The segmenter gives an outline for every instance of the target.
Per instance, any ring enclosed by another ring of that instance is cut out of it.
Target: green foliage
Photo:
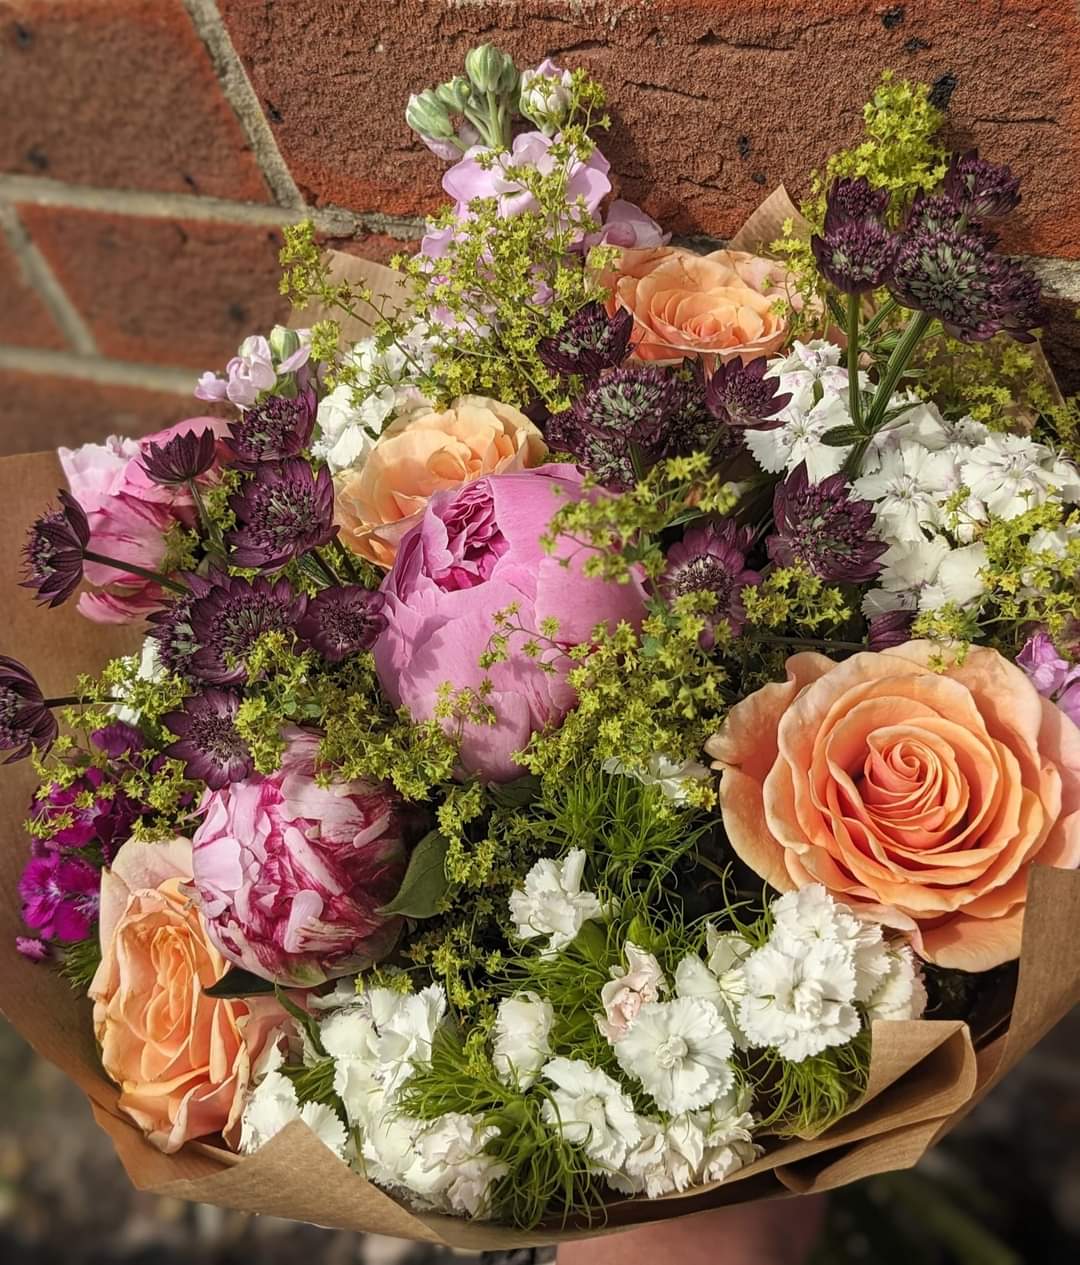
[[[1012,431],[1029,429],[1038,414],[1052,414],[1055,409],[1052,387],[1048,381],[1044,362],[1027,346],[1002,333],[984,343],[964,343],[944,336],[925,340],[919,347],[912,363],[918,374],[914,389],[921,398],[933,401],[945,416],[956,418],[969,416],[994,430]]]
[[[102,960],[100,942],[96,930],[85,940],[59,945],[60,965],[60,973],[70,984],[73,990],[80,994],[86,994]]]
[[[804,1137],[815,1136],[831,1125],[850,1108],[865,1090],[868,1083],[871,1047],[870,1030],[864,1025],[862,1031],[846,1044],[833,1047],[797,1063],[784,1060],[773,1050],[755,1051],[746,1073],[755,1083],[755,1104],[762,1117],[761,1129],[784,1137],[797,1136]]]

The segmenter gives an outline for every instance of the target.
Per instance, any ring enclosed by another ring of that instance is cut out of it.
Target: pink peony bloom
[[[382,585],[388,624],[373,650],[380,681],[395,705],[404,705],[418,722],[434,717],[441,687],[478,690],[487,678],[493,687],[486,700],[495,711],[495,724],[463,724],[459,759],[463,770],[496,781],[509,780],[523,772],[512,757],[525,748],[532,734],[558,723],[577,700],[565,677],[571,663],[560,651],[589,640],[598,623],[613,628],[622,620],[638,626],[644,611],[644,593],[638,582],[623,585],[587,577],[582,569],[589,550],[569,541],[559,541],[552,556],[539,543],[557,509],[567,500],[582,497],[582,474],[572,465],[554,464],[527,471],[492,475],[431,497],[421,520],[400,542],[395,563]],[[518,621],[533,634],[549,616],[559,620],[552,674],[544,671],[518,648],[524,637],[514,640],[509,659],[484,670],[479,664],[495,630],[493,614],[516,603]]]
[[[195,520],[193,501],[187,488],[163,487],[150,480],[139,461],[146,443],[161,443],[187,431],[212,429],[221,440],[227,432],[228,422],[217,417],[188,418],[139,442],[110,438],[104,445],[88,444],[74,450],[61,448],[58,455],[72,494],[86,513],[91,531],[89,549],[104,556],[159,571],[167,555],[167,532],[179,522],[191,526]],[[80,596],[79,611],[92,621],[104,623],[129,623],[143,618],[161,606],[166,597],[159,585],[147,579],[99,563],[86,562],[85,578],[101,591]]]
[[[314,780],[319,737],[294,728],[286,733],[288,744],[280,771],[270,776],[258,775],[207,794],[203,803],[204,820],[194,837],[194,883],[213,942],[229,961],[261,977],[287,986],[312,987],[329,979],[363,970],[389,952],[397,937],[401,922],[378,911],[395,896],[404,874],[405,854],[396,799],[387,788],[355,782],[321,788]]]

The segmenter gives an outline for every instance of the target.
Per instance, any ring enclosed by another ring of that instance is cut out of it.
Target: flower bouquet
[[[0,464],[10,521],[29,528],[21,577],[7,558],[9,615],[0,670],[0,743],[19,764],[5,775],[3,1012],[82,1086],[136,1184],[178,1197],[473,1248],[548,1242],[751,1199],[822,1189],[914,1162],[1080,997],[1080,545],[1080,409],[1059,396],[1037,348],[1038,284],[992,233],[1021,196],[1009,168],[944,150],[926,90],[885,78],[866,109],[867,141],[832,158],[799,211],[778,190],[726,248],[702,255],[670,244],[660,224],[618,197],[596,138],[606,124],[600,85],[550,62],[520,73],[506,54],[484,45],[456,78],[409,100],[407,120],[449,167],[442,182],[452,201],[395,271],[321,252],[308,225],[287,232],[284,283],[305,323],[247,338],[223,374],[206,373],[195,392],[217,410],[139,442],[118,439],[59,454],[66,490],[51,455]]]

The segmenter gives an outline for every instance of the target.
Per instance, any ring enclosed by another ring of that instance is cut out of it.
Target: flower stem
[[[56,698],[44,699],[43,704],[50,709],[69,706],[91,706],[102,703],[113,704],[120,703],[124,700],[109,697],[94,699],[87,699],[79,696],[71,695]]]
[[[209,551],[221,559],[225,557],[224,541],[218,523],[211,519],[207,511],[205,503],[196,480],[192,479],[186,482],[196,507],[199,519],[207,538],[207,543]]]
[[[869,340],[875,334],[880,326],[892,313],[898,306],[895,300],[889,295],[866,324],[863,333],[864,339]]]
[[[862,414],[858,364],[859,352],[860,295],[851,293],[848,297],[847,312],[847,361],[849,396],[849,409],[853,425],[858,429],[861,425]]]
[[[866,651],[867,647],[865,643],[823,638],[801,637],[776,635],[756,636],[758,641],[769,644],[800,646],[810,646],[862,652]]]
[[[89,550],[83,549],[83,556],[84,560],[98,563],[119,571],[139,576],[180,594],[187,594],[189,591],[187,587],[159,573],[130,562],[121,562]]]

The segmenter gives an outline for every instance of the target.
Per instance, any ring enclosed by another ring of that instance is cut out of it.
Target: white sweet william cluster
[[[375,337],[356,342],[343,359],[354,373],[351,381],[341,383],[323,397],[318,406],[312,452],[314,457],[325,461],[333,474],[360,464],[389,422],[403,409],[427,403],[415,384],[418,376],[432,368],[435,344],[422,326],[388,347],[380,348]]]

